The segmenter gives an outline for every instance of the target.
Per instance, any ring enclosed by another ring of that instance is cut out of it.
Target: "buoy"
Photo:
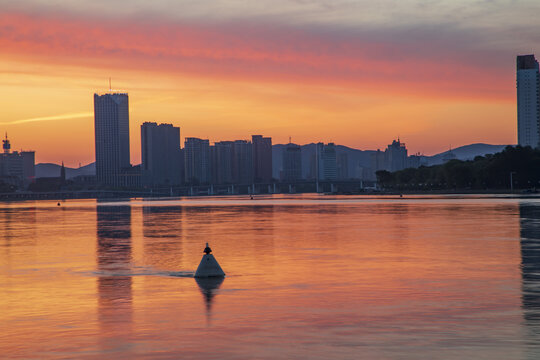
[[[61,206],[60,201],[59,203],[58,201],[57,206]]]
[[[220,266],[217,261],[211,253],[212,251],[207,242],[206,246],[203,252],[205,253],[202,258],[200,263],[195,273],[195,278],[210,277],[224,277],[225,274]]]

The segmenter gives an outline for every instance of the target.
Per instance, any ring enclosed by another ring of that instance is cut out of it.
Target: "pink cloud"
[[[201,76],[272,81],[330,83],[356,87],[366,87],[391,93],[403,91],[445,96],[471,96],[507,99],[514,97],[513,80],[513,54],[504,57],[489,49],[479,50],[478,43],[481,39],[459,32],[446,29],[410,29],[402,32],[391,30],[319,28],[281,26],[264,23],[216,23],[212,24],[163,22],[156,20],[104,20],[48,15],[31,15],[20,13],[0,13],[0,46],[5,54],[61,64],[97,67],[115,66],[164,72],[197,74]]]

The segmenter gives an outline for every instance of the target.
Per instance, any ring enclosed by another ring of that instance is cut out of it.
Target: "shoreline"
[[[168,195],[144,192],[132,191],[85,191],[81,192],[66,192],[32,193],[27,192],[21,193],[0,193],[0,203],[10,203],[14,202],[43,200],[56,201],[86,199],[106,200],[139,198],[146,199],[188,198],[231,197],[243,197],[250,198],[251,194],[215,194],[209,195],[205,194],[187,195],[178,194],[176,195]],[[495,195],[499,198],[502,194],[509,197],[524,198],[535,198],[540,197],[540,193],[525,190],[511,192],[506,189],[497,189],[493,190],[442,190],[420,191],[378,191],[321,193],[313,192],[285,193],[261,193],[252,195],[254,198],[266,196],[279,195],[291,196],[298,195],[346,196],[387,197],[396,196],[400,198],[408,196],[442,196],[446,195],[463,196],[488,195]]]

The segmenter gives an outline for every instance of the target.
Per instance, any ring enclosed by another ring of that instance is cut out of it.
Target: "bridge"
[[[348,181],[327,181],[323,182],[307,181],[290,183],[282,182],[247,184],[233,184],[180,186],[156,187],[149,189],[121,190],[65,190],[49,192],[36,192],[26,191],[6,193],[0,193],[0,201],[43,200],[80,199],[94,198],[101,199],[147,197],[168,197],[191,196],[236,195],[312,193],[355,193],[362,192],[366,186],[374,186],[374,182],[367,182],[360,180],[350,180]]]

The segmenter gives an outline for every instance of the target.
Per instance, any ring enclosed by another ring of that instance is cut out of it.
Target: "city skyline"
[[[87,94],[108,89],[108,78],[112,76],[112,88],[128,91],[132,100],[130,138],[133,163],[140,163],[139,127],[145,122],[169,123],[182,128],[184,134],[213,141],[244,138],[250,134],[263,133],[272,137],[275,143],[286,143],[290,135],[297,143],[332,142],[356,148],[378,149],[397,136],[407,140],[411,153],[435,154],[448,148],[472,143],[517,144],[515,80],[515,55],[539,53],[537,37],[540,28],[533,15],[540,5],[526,1],[515,7],[511,3],[441,2],[434,6],[423,6],[420,1],[386,2],[379,9],[368,2],[349,3],[343,2],[278,3],[272,6],[250,4],[242,8],[235,1],[200,4],[155,2],[150,9],[144,2],[128,1],[122,15],[111,14],[102,0],[89,4],[59,1],[52,5],[36,0],[26,0],[15,4],[3,2],[0,73],[4,104],[0,125],[23,148],[36,150],[37,162],[64,161],[69,166],[92,161],[93,126],[92,99]]]

